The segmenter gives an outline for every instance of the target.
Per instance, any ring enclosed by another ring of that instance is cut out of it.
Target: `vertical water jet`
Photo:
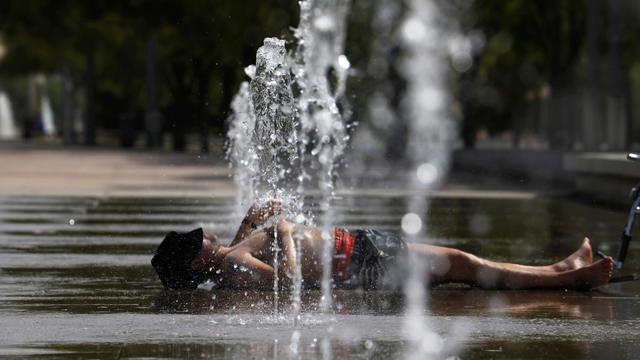
[[[292,70],[300,92],[297,101],[300,121],[302,153],[310,149],[310,169],[317,169],[317,185],[322,193],[319,202],[321,213],[320,225],[324,242],[323,251],[323,268],[321,309],[326,312],[332,307],[332,286],[331,271],[333,252],[333,217],[332,202],[334,195],[335,174],[334,169],[343,154],[348,138],[343,117],[338,107],[338,103],[344,90],[344,85],[350,64],[343,52],[346,33],[346,17],[350,8],[350,2],[346,0],[308,0],[300,2],[300,23],[295,33],[299,45],[293,57]],[[332,69],[335,74],[336,86],[332,89],[329,75]]]
[[[409,180],[412,193],[406,214],[402,219],[402,229],[410,242],[426,242],[429,235],[428,222],[424,220],[429,204],[429,193],[438,187],[448,170],[450,149],[454,136],[454,124],[449,113],[450,100],[446,82],[449,69],[447,55],[447,34],[443,26],[446,22],[437,2],[433,0],[409,0],[408,10],[400,29],[400,38],[407,52],[406,56],[400,64],[399,70],[406,80],[406,91],[401,104],[402,110],[408,121],[408,142],[406,152],[411,167]],[[425,284],[429,282],[427,269],[428,265],[412,257],[410,260],[411,272],[404,285],[407,303],[404,327],[410,344],[405,355],[407,359],[436,358],[442,354],[444,340],[429,327],[424,316],[427,301]]]
[[[283,200],[288,210],[287,216],[295,220],[298,229],[294,238],[298,252],[296,258],[298,272],[294,274],[292,302],[294,317],[299,313],[302,284],[300,243],[305,225],[313,225],[314,218],[304,214],[304,199],[306,188],[310,185],[320,189],[320,225],[323,230],[323,296],[322,307],[325,312],[331,308],[331,267],[333,251],[332,231],[333,221],[331,201],[334,194],[335,165],[342,156],[348,138],[338,102],[344,92],[346,78],[350,65],[343,51],[346,27],[345,19],[349,9],[349,0],[308,0],[300,2],[301,13],[299,26],[295,31],[298,46],[291,55],[286,54],[285,41],[268,37],[256,54],[256,66],[247,69],[252,82],[248,85],[244,83],[234,101],[229,134],[228,157],[236,169],[235,180],[241,193],[253,192],[252,198],[242,194],[238,196],[239,202],[270,197]],[[317,178],[317,182],[306,184],[311,177]],[[294,83],[297,90],[295,97],[292,89]]]
[[[295,170],[295,165],[297,158],[296,138],[293,96],[291,88],[291,76],[286,63],[285,41],[274,38],[265,38],[263,46],[257,50],[255,73],[250,85],[255,121],[252,142],[254,147],[258,170],[255,174],[258,186],[271,197],[280,198],[285,194],[293,193],[291,178]]]

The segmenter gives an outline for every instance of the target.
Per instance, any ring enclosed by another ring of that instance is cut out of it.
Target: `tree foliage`
[[[35,0],[0,0],[0,31],[7,46],[7,55],[0,64],[0,76],[7,78],[41,72],[51,74],[61,73],[65,67],[70,69],[75,83],[80,87],[92,86],[95,97],[95,120],[100,127],[113,128],[120,126],[119,115],[126,112],[142,113],[145,106],[145,42],[152,33],[158,38],[157,70],[161,109],[166,130],[174,132],[174,146],[184,148],[184,132],[191,130],[221,129],[232,96],[242,78],[242,67],[254,62],[255,50],[265,36],[280,36],[297,23],[297,4],[291,1],[277,0],[248,0],[239,2],[198,0],[174,1],[135,0],[114,2],[105,0],[88,1],[74,0],[49,1]],[[88,66],[92,66],[92,83],[88,84]]]

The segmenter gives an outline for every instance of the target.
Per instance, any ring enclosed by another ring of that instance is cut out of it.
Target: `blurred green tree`
[[[566,119],[575,115],[575,109],[567,113],[566,109],[576,105],[575,99],[568,99],[566,94],[575,88],[576,74],[576,65],[580,58],[584,38],[586,11],[584,2],[565,0],[552,2],[517,0],[507,1],[475,1],[473,11],[477,21],[476,26],[484,32],[487,40],[485,49],[477,56],[475,68],[463,76],[461,101],[464,114],[463,137],[467,146],[473,146],[475,131],[483,127],[494,133],[509,129],[515,130],[516,134],[521,126],[527,93],[545,96],[543,88],[548,85],[550,89],[550,117],[546,135],[554,148],[568,147],[574,130]]]
[[[85,144],[95,144],[95,127],[120,130],[121,136],[129,136],[149,124],[141,120],[144,107],[155,106],[163,111],[161,130],[172,132],[174,149],[181,150],[186,147],[186,133],[192,131],[199,131],[201,148],[207,151],[210,128],[221,133],[231,99],[242,79],[242,69],[255,61],[255,51],[264,37],[290,34],[289,28],[296,25],[298,8],[294,1],[282,0],[224,2],[200,0],[174,1],[132,0],[119,2],[67,0],[53,2],[34,0],[14,1],[0,0],[0,31],[6,39],[8,54],[0,66],[0,77],[16,77],[36,73],[67,74],[73,84],[83,84],[79,103],[83,104]],[[125,139],[121,143],[130,145],[133,139]],[[157,41],[157,51],[149,51],[154,45]],[[154,105],[151,97],[158,97]],[[76,98],[73,92],[67,96]],[[71,119],[70,113],[63,116]]]

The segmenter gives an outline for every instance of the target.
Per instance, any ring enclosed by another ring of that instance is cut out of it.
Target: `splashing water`
[[[248,82],[243,82],[240,87],[232,102],[232,113],[229,120],[229,129],[227,133],[228,140],[227,157],[230,163],[229,166],[235,169],[233,178],[238,190],[236,193],[236,214],[235,218],[239,218],[244,215],[242,212],[245,206],[252,203],[254,199],[254,181],[256,169],[256,155],[251,142],[253,133],[255,126],[255,118],[249,84]],[[255,74],[255,69],[250,68],[247,72],[252,78]]]
[[[334,194],[334,168],[343,153],[347,137],[343,118],[338,106],[338,101],[344,92],[346,77],[350,64],[342,52],[346,28],[345,18],[349,10],[349,2],[345,0],[309,0],[300,2],[301,11],[300,24],[294,33],[299,43],[292,55],[287,54],[284,41],[274,38],[265,39],[256,56],[256,66],[247,68],[246,72],[251,79],[250,83],[243,83],[232,104],[233,114],[230,118],[227,155],[235,171],[234,180],[238,188],[238,209],[245,207],[249,202],[275,198],[282,200],[286,210],[286,216],[295,220],[297,230],[294,239],[296,243],[296,273],[293,278],[292,305],[294,318],[299,315],[302,284],[300,241],[303,236],[304,226],[313,223],[314,217],[305,215],[303,211],[305,189],[312,173],[318,177],[317,186],[320,190],[321,226],[325,243],[323,250],[323,310],[331,309],[331,263],[333,246],[331,201]],[[292,84],[298,89],[297,96],[293,95]]]
[[[348,138],[343,118],[338,107],[338,102],[344,91],[347,72],[350,65],[348,59],[343,54],[346,29],[345,18],[349,11],[349,0],[309,0],[300,2],[301,13],[299,26],[294,33],[299,42],[292,67],[300,92],[297,104],[301,127],[301,154],[306,153],[306,149],[311,148],[309,169],[319,168],[318,185],[321,191],[320,208],[322,212],[321,224],[323,243],[323,259],[322,296],[321,309],[326,312],[331,308],[332,287],[331,268],[333,253],[333,239],[332,230],[334,218],[332,208],[332,200],[334,196],[334,167],[344,152],[345,145]],[[327,75],[331,70],[335,73],[337,85],[332,89]]]
[[[254,77],[251,81],[251,94],[255,117],[255,125],[251,143],[255,145],[254,152],[258,163],[257,182],[259,191],[263,191],[267,188],[267,195],[274,198],[281,198],[285,194],[293,194],[291,177],[297,160],[297,149],[295,145],[297,142],[296,123],[293,105],[293,96],[291,88],[291,76],[286,61],[287,57],[284,40],[273,38],[265,38],[263,46],[259,48],[256,57],[256,68]]]
[[[447,80],[448,68],[446,39],[449,31],[445,31],[439,6],[434,0],[412,0],[408,2],[409,8],[400,29],[400,38],[407,51],[407,55],[399,68],[407,82],[407,89],[402,102],[402,109],[408,119],[408,138],[407,157],[410,161],[413,172],[409,179],[413,192],[406,215],[402,219],[402,229],[411,242],[424,242],[428,235],[427,223],[421,219],[428,206],[428,193],[439,185],[448,167],[451,146],[455,133],[454,125],[449,112],[450,100],[447,90]],[[410,258],[411,273],[405,284],[405,292],[407,299],[407,306],[404,326],[409,344],[406,354],[406,359],[421,359],[438,357],[444,350],[444,340],[430,329],[424,316],[426,299],[426,288],[423,284],[428,283],[427,264],[414,258]]]
[[[340,102],[345,90],[345,82],[350,64],[343,52],[346,29],[345,19],[351,7],[348,0],[306,0],[300,2],[300,23],[295,32],[297,46],[294,52],[287,54],[283,40],[267,38],[257,54],[255,67],[246,68],[252,82],[243,84],[233,103],[234,114],[230,123],[228,156],[235,170],[235,180],[240,192],[238,200],[242,207],[255,199],[274,197],[285,200],[288,218],[294,219],[298,230],[295,235],[297,272],[293,278],[292,306],[295,326],[290,347],[293,357],[298,356],[300,297],[302,287],[300,242],[304,225],[314,224],[315,216],[303,212],[305,190],[316,185],[321,192],[319,221],[324,241],[323,252],[322,311],[331,310],[331,264],[333,248],[332,228],[333,224],[332,202],[335,189],[335,169],[343,154],[348,138]],[[455,131],[449,112],[450,101],[447,86],[449,69],[448,55],[461,49],[450,39],[464,39],[454,35],[436,0],[409,0],[397,34],[405,51],[402,61],[392,64],[405,80],[407,88],[395,115],[389,100],[394,90],[384,85],[374,92],[370,105],[372,123],[383,134],[394,128],[397,119],[406,121],[408,138],[404,158],[412,168],[409,186],[414,192],[401,225],[408,241],[425,242],[428,233],[427,224],[422,218],[428,206],[427,194],[441,183],[449,164],[449,151]],[[411,274],[406,282],[407,311],[404,327],[408,342],[407,358],[418,359],[437,357],[447,350],[443,339],[429,328],[424,316],[426,293],[424,285],[427,281],[425,265],[411,258]],[[384,37],[376,40],[374,54],[384,57],[391,53],[395,23],[403,13],[402,6],[377,0],[375,26]],[[391,63],[381,67],[391,69]]]

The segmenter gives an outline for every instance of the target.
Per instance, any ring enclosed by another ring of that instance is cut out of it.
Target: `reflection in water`
[[[273,297],[271,292],[267,291],[223,290],[206,291],[200,290],[191,292],[169,291],[160,291],[152,304],[155,312],[166,313],[213,314],[269,314],[273,308]],[[376,292],[353,291],[349,290],[334,290],[334,313],[341,315],[361,314],[388,315],[399,315],[403,314],[404,300],[402,294],[382,291]],[[303,312],[311,315],[321,311],[321,292],[317,290],[307,290],[302,293]]]
[[[575,319],[607,321],[617,319],[621,320],[630,317],[628,313],[617,313],[613,301],[615,297],[609,298],[599,293],[563,292],[553,291],[488,291],[476,289],[461,289],[437,288],[431,292],[428,301],[430,305],[429,314],[436,316],[482,316],[526,318]],[[200,290],[193,292],[163,291],[158,294],[153,303],[152,311],[163,313],[214,314],[268,314],[273,307],[273,297],[270,292],[262,291],[221,290],[212,292]],[[385,292],[367,292],[336,290],[334,300],[334,313],[342,315],[402,315],[405,303],[402,294]],[[320,311],[320,291],[308,290],[303,293],[303,312],[311,315]],[[637,308],[634,316],[640,316]]]
[[[204,343],[162,343],[158,344],[138,343],[110,344],[55,344],[31,346],[26,349],[13,349],[11,359],[40,359],[63,358],[67,355],[74,354],[68,358],[115,359],[137,359],[141,358],[176,359],[287,359],[289,354],[287,346],[277,341],[259,343],[242,343],[234,342],[218,343],[214,342]],[[634,359],[636,355],[631,341],[599,341],[589,342],[583,341],[533,339],[527,342],[502,340],[490,340],[478,341],[460,355],[462,359],[537,359],[543,357],[548,360],[557,359]],[[326,342],[330,344],[332,352],[329,358],[338,359],[396,359],[402,354],[402,344],[390,341],[363,341],[348,343],[322,338],[311,342],[303,347],[301,355],[306,359],[326,359],[322,344]]]
[[[137,343],[115,344],[71,344],[67,345],[53,344],[42,346],[34,346],[27,349],[12,349],[12,359],[63,358],[71,353],[75,358],[96,359],[140,359],[144,358],[155,359],[270,359],[290,359],[290,352],[288,346],[277,341],[272,342],[246,343],[231,342],[223,343],[165,343],[159,344]],[[324,338],[317,338],[301,346],[300,357],[306,359],[369,359],[373,358],[388,359],[398,358],[401,353],[401,344],[394,342],[375,342],[368,341],[346,342],[334,341]]]
[[[431,302],[431,314],[440,316],[465,314],[469,315],[498,317],[503,316],[529,318],[548,318],[598,320],[607,321],[615,318],[613,301],[603,296],[595,298],[593,294],[577,292],[540,291],[486,291],[473,289],[467,290],[443,290],[435,290]]]
[[[63,358],[71,354],[70,358],[111,359],[137,359],[141,358],[174,359],[287,359],[289,354],[287,346],[277,341],[259,343],[242,343],[234,342],[218,343],[214,342],[204,343],[162,343],[158,344],[138,343],[110,344],[54,344],[31,346],[26,349],[12,349],[12,359],[40,359]],[[599,341],[589,342],[583,341],[533,339],[527,342],[502,340],[489,340],[479,341],[459,355],[463,359],[539,359],[543,357],[548,360],[557,359],[634,359],[636,355],[632,341]],[[361,341],[354,343],[348,343],[320,338],[303,346],[301,355],[306,359],[324,359],[326,354],[321,344],[330,343],[332,353],[329,358],[338,359],[396,359],[402,354],[402,344],[390,341]]]

